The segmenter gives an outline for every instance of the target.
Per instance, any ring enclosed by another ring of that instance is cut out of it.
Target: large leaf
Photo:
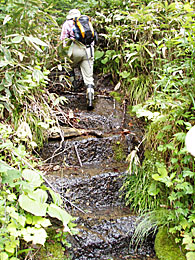
[[[25,169],[22,173],[22,177],[28,182],[29,189],[33,190],[34,189],[37,187],[39,187],[43,182],[43,180],[40,174],[34,171],[29,169]]]
[[[16,184],[15,180],[19,179],[21,176],[21,172],[14,168],[8,165],[2,161],[0,161],[0,173],[2,173],[2,182],[3,184],[7,183],[12,187],[14,187]]]
[[[157,185],[154,181],[150,186],[148,190],[149,195],[154,196],[156,196],[160,191],[159,187],[158,189],[157,186]]]
[[[20,195],[19,199],[19,203],[20,207],[28,212],[29,212],[36,216],[45,216],[46,214],[47,206],[49,206],[45,203],[42,203],[38,201],[36,201],[30,198],[26,195],[22,194],[24,195]]]
[[[187,260],[194,260],[195,258],[195,252],[189,252],[186,254]]]
[[[94,56],[95,59],[97,60],[103,57],[104,53],[104,51],[97,51],[99,50],[95,51]]]
[[[42,228],[28,227],[27,228],[22,230],[22,233],[25,241],[29,242],[31,241],[35,244],[40,244],[44,245],[44,244],[46,240],[47,235],[46,231]]]
[[[48,197],[47,192],[41,189],[38,189],[34,191],[28,193],[28,196],[32,199],[41,203],[45,203],[47,201]]]
[[[8,260],[8,254],[5,252],[1,252],[0,255],[0,259],[3,260]]]
[[[36,38],[32,36],[31,36],[29,37],[28,38],[28,39],[30,42],[38,45],[47,47],[49,45],[38,38]]]
[[[51,217],[56,218],[62,221],[64,226],[68,226],[66,225],[73,219],[71,215],[67,213],[64,209],[62,209],[56,205],[55,204],[51,204],[48,209],[48,212],[47,212]]]
[[[160,174],[153,174],[152,177],[154,180],[159,181],[163,178],[167,177],[168,174],[166,168],[162,167],[161,167],[159,168],[158,169],[158,173]]]

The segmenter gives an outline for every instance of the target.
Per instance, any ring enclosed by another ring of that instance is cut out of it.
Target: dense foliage
[[[60,198],[43,184],[44,177],[38,170],[39,164],[32,154],[36,147],[42,145],[46,130],[57,125],[56,112],[60,110],[60,103],[65,102],[64,98],[48,92],[47,87],[49,83],[49,72],[54,69],[65,69],[68,64],[64,62],[64,55],[59,40],[60,30],[67,11],[71,8],[78,8],[94,18],[94,24],[99,34],[99,44],[96,48],[95,59],[95,68],[102,73],[111,73],[113,82],[116,86],[113,94],[119,101],[124,99],[129,101],[129,112],[144,120],[146,124],[146,134],[143,140],[145,151],[144,157],[141,164],[138,159],[139,147],[129,155],[130,164],[129,175],[123,187],[126,197],[126,201],[135,212],[149,212],[146,218],[159,226],[166,225],[170,233],[174,234],[177,242],[184,245],[187,259],[192,260],[195,256],[195,214],[194,201],[195,197],[194,182],[195,171],[194,166],[194,158],[188,154],[185,148],[185,134],[195,122],[194,110],[195,106],[195,63],[194,59],[195,41],[194,5],[193,1],[165,1],[135,0],[131,1],[115,0],[62,1],[22,0],[17,1],[9,0],[5,1],[1,0],[0,5],[1,36],[0,49],[0,130],[0,143],[1,157],[0,165],[1,187],[0,196],[1,200],[0,209],[0,255],[2,260],[10,259],[15,260],[28,253],[19,249],[31,249],[31,242],[37,243],[37,236],[42,235],[42,245],[46,238],[46,229],[50,224],[48,216],[60,219],[68,231],[72,232],[72,219],[60,206]],[[53,198],[53,202],[49,204],[47,200],[48,192]],[[28,206],[29,201],[34,205],[31,210]]]
[[[65,236],[69,233],[74,233],[74,224],[72,224],[73,218],[63,208],[63,202],[59,195],[54,192],[52,187],[45,178],[43,172],[39,171],[39,160],[35,158],[36,148],[42,145],[45,135],[45,130],[57,124],[54,111],[58,111],[60,102],[64,102],[66,100],[58,96],[47,91],[49,80],[48,75],[50,70],[62,63],[58,56],[58,49],[60,45],[58,39],[60,30],[58,25],[54,18],[48,14],[51,7],[42,1],[9,1],[0,1],[1,40],[0,45],[0,123],[0,188],[0,260],[33,259],[36,247],[32,245],[44,245],[47,237],[48,229],[51,225],[51,219],[55,218],[62,222],[62,227],[56,235],[56,238],[66,243]]]
[[[168,225],[170,233],[175,234],[176,242],[181,243],[185,246],[187,260],[194,259],[195,255],[195,214],[194,201],[195,197],[194,180],[195,173],[193,157],[187,153],[185,146],[185,137],[188,130],[194,125],[195,117],[194,113],[195,105],[195,82],[194,63],[195,47],[194,14],[193,3],[186,1],[184,3],[175,1],[148,1],[144,4],[138,1],[123,1],[123,6],[119,9],[119,2],[113,2],[112,12],[105,10],[101,11],[101,20],[105,22],[106,32],[105,36],[109,49],[99,50],[98,56],[104,65],[104,72],[112,71],[113,80],[120,92],[112,94],[121,99],[121,90],[124,96],[130,103],[130,111],[136,113],[137,117],[144,119],[146,123],[146,133],[144,141],[145,154],[141,165],[138,161],[136,149],[129,157],[130,163],[129,175],[123,187],[126,191],[126,201],[134,211],[141,212],[149,210],[155,212],[152,216],[156,215],[156,225]],[[158,212],[163,206],[166,218],[158,219]]]

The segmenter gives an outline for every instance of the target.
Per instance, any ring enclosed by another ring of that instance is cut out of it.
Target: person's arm
[[[66,21],[64,24],[63,24],[60,38],[63,42],[63,46],[66,46],[67,41],[65,40],[69,38],[72,39],[74,39],[73,25],[73,21],[71,20]]]

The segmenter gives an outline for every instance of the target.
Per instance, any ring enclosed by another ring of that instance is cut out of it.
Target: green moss
[[[157,256],[159,260],[186,260],[186,258],[184,254],[180,248],[175,242],[174,237],[167,233],[167,228],[160,228],[156,236],[155,243],[155,251]]]
[[[118,162],[120,162],[126,159],[125,148],[124,144],[123,144],[119,141],[118,140],[114,146],[113,145],[114,155],[114,159]]]
[[[55,228],[50,228],[48,231],[48,239],[45,244],[36,254],[34,260],[70,260],[71,258],[70,259],[67,255],[66,257],[65,249],[60,242],[56,237],[56,232]]]

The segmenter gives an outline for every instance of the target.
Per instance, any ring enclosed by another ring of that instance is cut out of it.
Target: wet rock
[[[68,166],[75,165],[79,165],[79,160],[84,164],[91,164],[100,162],[105,161],[114,161],[116,143],[117,144],[122,144],[124,151],[126,155],[130,152],[132,145],[132,140],[135,136],[130,134],[124,136],[118,135],[114,135],[101,138],[90,137],[86,137],[81,139],[65,140],[64,142],[58,141],[50,141],[46,144],[44,146],[41,152],[43,160],[47,160],[46,159],[50,162],[62,163],[65,162]]]
[[[147,255],[151,255],[153,246],[153,242],[146,241],[145,245],[139,248],[137,252],[134,248],[129,249],[131,238],[133,234],[135,226],[136,217],[131,215],[122,216],[123,209],[121,207],[118,217],[113,217],[112,214],[108,213],[106,218],[104,218],[93,216],[91,218],[87,219],[80,217],[77,221],[80,233],[76,236],[69,238],[73,246],[71,250],[73,251],[73,260],[94,259],[109,259],[109,257],[115,259],[128,259],[124,257],[128,255],[128,254],[133,255],[137,254],[143,258],[143,257]],[[79,226],[79,223],[82,223],[82,226]],[[102,215],[99,213],[100,216]]]
[[[69,94],[70,103],[63,109],[70,115],[69,122],[73,127],[68,127],[61,121],[60,132],[52,137],[56,140],[49,139],[47,144],[45,144],[41,152],[42,158],[52,165],[53,170],[46,176],[50,182],[63,197],[66,202],[66,207],[72,215],[76,217],[76,222],[79,230],[78,234],[67,238],[72,245],[71,249],[68,249],[71,255],[73,260],[106,260],[111,259],[116,260],[149,259],[148,256],[154,256],[153,245],[153,238],[149,238],[136,251],[134,247],[129,245],[136,226],[136,218],[125,205],[125,202],[121,196],[120,191],[127,168],[126,156],[139,144],[143,133],[132,122],[132,118],[124,113],[125,111],[122,105],[116,103],[113,99],[106,96],[101,96],[103,92],[99,96],[96,94],[94,111],[86,111],[86,98],[84,93]]]

